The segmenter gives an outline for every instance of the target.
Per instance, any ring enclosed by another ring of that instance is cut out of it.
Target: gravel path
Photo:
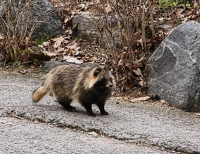
[[[35,120],[60,126],[67,128],[84,131],[86,134],[93,131],[101,135],[108,137],[110,141],[108,150],[112,153],[112,149],[120,150],[120,148],[111,148],[111,144],[115,142],[122,143],[118,140],[123,140],[123,147],[128,150],[131,143],[141,143],[150,147],[155,146],[161,149],[168,149],[172,152],[200,153],[200,119],[196,114],[169,107],[165,105],[149,103],[150,102],[143,102],[131,103],[114,100],[109,100],[106,104],[105,108],[110,114],[107,116],[103,116],[99,114],[99,110],[94,106],[94,111],[97,115],[97,117],[89,117],[86,113],[85,109],[75,102],[72,105],[76,107],[78,111],[73,113],[65,111],[55,100],[54,98],[47,96],[40,102],[36,104],[33,103],[31,97],[33,90],[43,82],[35,76],[25,75],[17,75],[0,73],[0,91],[1,95],[0,106],[0,116],[16,115],[33,121]],[[105,142],[102,137],[98,142],[97,151],[100,151],[106,147],[100,145]],[[92,144],[82,145],[80,140],[81,150],[91,146]],[[27,129],[34,127],[38,127],[38,130],[42,130],[42,126],[33,125],[31,124]],[[60,142],[58,137],[52,144],[56,144]],[[49,143],[44,139],[40,139],[45,141],[45,145]],[[128,142],[130,144],[124,144],[124,142]],[[94,141],[93,144],[98,141]],[[65,131],[70,129],[62,130]],[[46,131],[40,132],[45,133]],[[61,137],[62,133],[60,133]]]

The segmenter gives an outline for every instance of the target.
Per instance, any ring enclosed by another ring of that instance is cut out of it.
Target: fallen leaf
[[[44,54],[50,56],[50,57],[58,55],[56,53],[45,51],[43,51]]]
[[[84,52],[82,51],[77,51],[75,55],[76,56],[81,56],[81,57],[85,56]]]
[[[138,76],[143,76],[140,69],[138,67],[137,70],[133,70],[134,73]]]
[[[138,47],[140,45],[143,49],[143,43],[142,38],[136,41],[138,44],[137,43]]]
[[[64,52],[64,48],[60,48],[54,52],[57,52],[55,53],[59,55],[63,53]]]
[[[50,42],[44,42],[41,44],[45,47],[50,45]]]
[[[108,6],[105,6],[105,10],[108,15],[112,10],[110,5],[106,5]]]
[[[0,39],[3,39],[4,38],[3,35],[0,35]]]
[[[134,102],[141,101],[146,101],[152,97],[149,96],[144,96],[146,97],[142,97],[131,99],[130,101],[134,103]]]
[[[132,64],[131,63],[127,63],[126,66],[128,68],[131,70],[132,68]]]
[[[173,18],[169,17],[165,19],[168,21],[171,21],[172,19]]]
[[[97,133],[93,131],[94,132],[90,132],[87,134],[95,136],[96,137],[99,135]]]
[[[196,15],[193,15],[189,18],[194,19],[196,18]]]
[[[198,11],[200,10],[196,11],[196,15],[200,15],[200,11]]]
[[[194,113],[199,116],[200,116],[200,113]]]
[[[84,4],[79,4],[77,9],[84,9],[86,5]]]
[[[123,100],[125,101],[129,101],[131,100],[127,97],[124,97]]]
[[[78,51],[80,48],[80,46],[79,46],[74,49],[76,51]]]
[[[164,18],[162,17],[157,20],[161,21],[164,21]]]
[[[165,100],[161,100],[159,101],[163,104],[167,102]]]
[[[188,21],[188,17],[187,17],[181,22],[184,23]]]
[[[85,62],[91,61],[90,60],[90,58],[86,56],[81,59]]]
[[[138,84],[143,87],[144,87],[148,84],[147,83],[143,81],[139,81],[139,83]]]
[[[69,49],[70,47],[70,49],[74,50],[73,49],[77,48],[77,43],[73,42],[74,43],[69,44],[71,45],[65,46]]]
[[[67,61],[68,62],[79,64],[82,64],[83,62],[83,60],[79,60],[76,58],[69,56],[64,56],[63,60]]]
[[[139,68],[137,67],[142,67],[142,63],[132,62],[133,63],[133,67]]]
[[[123,100],[123,97],[117,96],[115,97],[110,97],[109,100]]]
[[[19,73],[24,74],[28,73],[27,72],[27,70],[23,69],[24,70],[20,70]]]
[[[134,62],[139,63],[140,63],[144,61],[146,58],[145,57],[141,57],[141,58]]]
[[[52,39],[52,40],[56,42],[54,43],[53,47],[56,48],[57,48],[61,46],[61,43],[65,40],[62,35],[61,37],[60,35],[60,37]]]
[[[98,59],[99,58],[95,56],[91,58],[91,61],[97,61]]]
[[[121,59],[121,61],[120,59],[117,66],[123,66],[124,64],[124,60]]]
[[[127,52],[124,52],[120,55],[121,59],[122,60],[128,59],[127,58]]]
[[[193,14],[193,10],[190,10],[184,15],[188,16]]]
[[[185,16],[182,14],[184,10],[185,9],[177,9],[176,13],[177,17],[182,18]]]
[[[67,51],[69,53],[71,53],[69,54],[74,56],[76,53],[76,51],[75,51],[70,48],[68,48]]]

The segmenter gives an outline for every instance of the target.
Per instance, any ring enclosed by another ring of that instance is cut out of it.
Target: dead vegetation
[[[23,0],[13,1],[15,0],[4,0],[0,2],[1,6],[0,11],[0,31],[2,34],[0,38],[0,43],[1,47],[0,52],[3,57],[4,55],[5,62],[27,62],[27,60],[30,60],[27,55],[35,54],[29,47],[33,45],[34,45],[33,36],[35,30],[38,25],[43,22],[43,18],[51,13],[50,11],[47,13],[43,13],[42,10],[38,10],[39,15],[32,21],[31,20],[31,19],[33,15],[33,7],[34,0],[28,0],[24,2]]]
[[[33,33],[38,23],[37,19],[31,28],[31,30],[27,36],[28,24],[32,15],[31,11],[27,12],[32,6],[33,0],[29,0],[25,5],[23,5],[21,0],[20,0],[18,4],[18,8],[14,7],[13,1],[4,0],[2,4],[2,9],[3,13],[0,16],[0,25],[3,35],[2,39],[1,37],[2,42],[3,43],[1,43],[5,50],[6,54],[7,61],[19,61],[19,59],[22,53],[22,50],[26,49],[28,46]]]
[[[114,69],[114,73],[118,82],[118,86],[120,87],[120,91],[127,92],[130,90],[139,89],[146,89],[147,85],[145,79],[145,72],[146,70],[145,65],[151,53],[154,49],[155,43],[159,44],[162,39],[160,38],[156,38],[154,26],[152,10],[155,5],[154,3],[146,3],[146,1],[137,1],[133,0],[121,1],[120,0],[116,1],[108,0],[107,2],[96,4],[95,6],[100,13],[101,20],[97,23],[99,31],[99,33],[104,33],[104,36],[100,39],[101,44],[101,48],[105,48],[104,54],[108,55],[107,62]],[[116,42],[118,36],[119,38],[120,42]],[[113,29],[113,23],[117,24]]]

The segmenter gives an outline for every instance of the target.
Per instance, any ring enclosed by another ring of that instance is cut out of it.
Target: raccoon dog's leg
[[[105,105],[105,101],[103,102],[101,102],[96,105],[99,107],[99,108],[102,115],[108,115],[109,113],[105,111],[104,107]]]
[[[63,98],[65,99],[58,99],[59,104],[60,104],[68,111],[72,112],[76,111],[76,108],[71,106],[70,104],[72,101],[72,100],[68,98]]]
[[[92,104],[90,103],[81,103],[85,108],[87,112],[88,115],[91,116],[95,117],[96,116],[92,110]]]

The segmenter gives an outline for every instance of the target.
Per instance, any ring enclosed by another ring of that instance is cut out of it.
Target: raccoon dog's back
[[[86,67],[81,66],[77,65],[62,65],[52,69],[46,76],[46,78],[42,86],[35,90],[33,94],[33,101],[37,102],[46,94],[49,92],[54,94],[59,102],[67,111],[73,111],[76,109],[69,104],[75,99],[76,99],[84,106],[87,111],[88,115],[95,116],[92,110],[92,104],[96,104],[99,108],[102,114],[109,114],[105,111],[104,107],[106,99],[110,96],[113,89],[114,89],[115,85],[114,77],[108,69],[108,68],[104,66]]]

